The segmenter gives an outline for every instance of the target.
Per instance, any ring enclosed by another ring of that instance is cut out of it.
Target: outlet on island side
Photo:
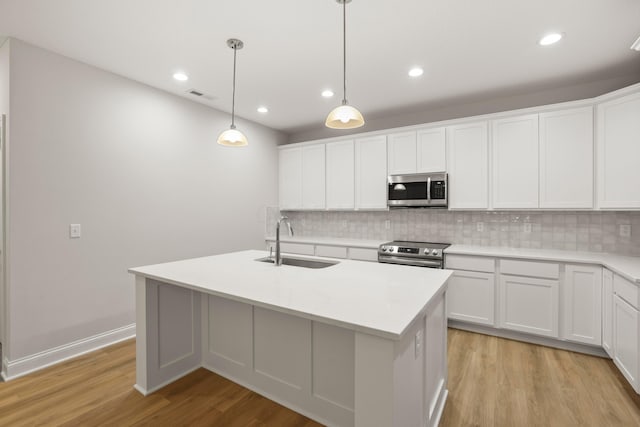
[[[414,339],[415,347],[415,357],[416,359],[420,356],[422,348],[422,329],[415,334],[415,341]]]

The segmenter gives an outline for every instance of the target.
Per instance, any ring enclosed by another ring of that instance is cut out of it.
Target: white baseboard
[[[36,371],[95,350],[114,344],[121,341],[135,337],[135,324],[131,324],[126,326],[109,331],[54,348],[39,353],[14,360],[3,359],[1,376],[4,381],[9,381]]]

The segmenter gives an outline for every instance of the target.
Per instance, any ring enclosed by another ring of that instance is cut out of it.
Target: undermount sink
[[[312,260],[299,258],[287,257],[282,257],[282,264],[285,265],[301,267],[316,269],[325,268],[339,263],[339,261],[330,261]],[[268,257],[256,259],[255,261],[269,263],[274,263],[274,258]]]

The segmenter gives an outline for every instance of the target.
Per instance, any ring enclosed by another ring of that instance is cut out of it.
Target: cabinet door
[[[564,307],[564,338],[568,340],[598,346],[602,345],[602,268],[593,266],[566,265],[563,285]]]
[[[417,169],[416,152],[417,154],[416,141],[416,132],[404,132],[406,133],[392,134],[388,136],[388,166],[389,174],[397,174],[416,173]]]
[[[417,173],[441,172],[446,171],[446,128],[436,128],[417,131]]]
[[[299,146],[295,148],[281,149],[279,152],[279,205],[282,210],[300,209],[302,206],[302,150]]]
[[[540,114],[539,119],[540,133],[539,137],[540,149],[540,208],[593,208],[593,182],[594,178],[593,149],[593,111],[592,107],[581,108]]]
[[[492,195],[494,208],[538,208],[538,115],[535,114],[493,121],[492,125],[493,179],[493,190]]]
[[[533,334],[558,338],[558,281],[546,279],[501,275],[499,282],[499,292],[500,308],[499,323],[500,327]]]
[[[600,208],[640,208],[640,168],[637,163],[640,158],[640,94],[635,94],[601,104],[597,108],[597,129],[598,199]]]
[[[327,161],[326,175],[326,203],[328,209],[354,209],[354,189],[355,185],[354,166],[354,140],[348,140],[346,141],[334,142],[326,144],[326,163]]]
[[[640,388],[638,380],[638,369],[639,365],[638,350],[638,339],[639,331],[638,322],[639,320],[638,311],[617,295],[614,295],[614,335],[613,339],[614,351],[613,361],[638,393]]]
[[[447,299],[447,314],[449,319],[453,319],[486,325],[494,326],[495,277],[494,274],[489,273],[462,271],[456,271],[451,277],[448,282]]]
[[[447,170],[449,174],[449,209],[488,209],[488,157],[487,126],[486,122],[453,126],[447,129]]]
[[[358,209],[387,209],[387,187],[386,183],[387,175],[387,144],[385,136],[376,136],[376,137],[357,139],[355,142],[355,195],[356,199],[355,206]]]
[[[302,147],[302,209],[325,209],[325,145],[322,144],[308,146]]]
[[[602,346],[610,357],[613,357],[613,273],[609,270],[603,268],[603,276],[602,319]]]

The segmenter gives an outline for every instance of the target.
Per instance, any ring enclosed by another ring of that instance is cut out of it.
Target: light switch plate
[[[627,237],[627,238],[631,237],[631,225],[629,224],[622,224],[620,225],[619,226],[619,235],[622,237]]]
[[[69,237],[72,238],[80,238],[81,236],[81,224],[70,224],[69,227]]]
[[[524,233],[531,233],[532,231],[532,224],[530,223],[524,223]]]
[[[391,221],[387,219],[386,221],[385,219],[385,229],[388,230],[391,228]]]

